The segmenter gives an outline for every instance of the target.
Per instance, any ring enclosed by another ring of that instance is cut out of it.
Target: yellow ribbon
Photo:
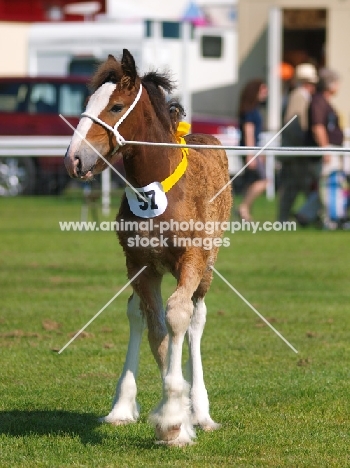
[[[184,174],[187,168],[188,161],[187,156],[189,151],[188,148],[182,148],[182,160],[171,175],[161,182],[164,192],[168,192],[180,179]],[[191,125],[186,122],[179,122],[175,136],[177,143],[182,144],[187,144],[183,136],[189,133]]]
[[[190,133],[190,130],[191,126],[189,123],[182,121],[180,122],[179,122],[175,136],[178,143],[180,138]]]

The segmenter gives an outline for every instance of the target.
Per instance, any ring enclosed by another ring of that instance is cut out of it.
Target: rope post
[[[273,200],[275,197],[275,158],[274,153],[267,151],[266,154],[266,177],[268,181],[268,182],[266,190],[266,196],[268,200]]]
[[[190,83],[190,70],[191,64],[190,60],[191,50],[191,22],[184,20],[181,25],[182,45],[182,50],[181,85],[181,101],[186,113],[186,118],[190,124],[192,120],[192,99]]]
[[[110,213],[110,207],[111,179],[111,169],[108,167],[103,171],[101,176],[102,180],[101,179],[102,189],[102,214],[107,217]]]
[[[279,72],[282,55],[282,13],[280,7],[272,7],[269,12],[268,41],[268,90],[269,94],[267,103],[268,105],[268,127],[269,131],[276,132],[281,128],[281,81]],[[275,197],[275,173],[274,154],[270,152],[266,152],[266,171],[268,183],[266,193],[267,198],[271,200]]]

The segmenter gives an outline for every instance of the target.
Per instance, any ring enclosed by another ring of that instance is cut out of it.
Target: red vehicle
[[[192,123],[191,130],[194,133],[204,133],[214,135],[227,135],[232,133],[236,131],[238,126],[237,120],[229,117],[223,117],[207,115],[194,115],[192,119]]]
[[[53,136],[72,136],[72,129],[59,117],[60,113],[76,128],[88,95],[87,76],[70,75],[65,77],[32,77],[0,78],[0,136],[15,136],[25,140],[26,136],[48,137]],[[64,165],[62,154],[55,157],[32,156],[28,157],[0,156],[0,196],[26,194],[60,194],[70,180]],[[208,116],[203,117],[194,116],[192,120],[192,132],[215,134],[230,134],[236,123],[231,119]],[[122,185],[120,178],[112,174],[116,185]],[[123,171],[122,162],[118,164],[118,171]],[[89,62],[89,72],[91,67]]]
[[[71,128],[58,116],[61,112],[74,127],[78,125],[79,118],[84,106],[88,92],[85,77],[70,76],[60,78],[46,77],[24,78],[0,78],[0,136],[15,136],[22,139],[28,136],[70,136],[72,132]],[[68,182],[69,178],[65,169],[62,154],[55,157],[0,157],[0,195],[35,194],[59,194],[64,188]]]

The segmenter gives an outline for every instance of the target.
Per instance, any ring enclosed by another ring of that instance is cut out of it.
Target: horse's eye
[[[109,110],[112,112],[117,113],[122,111],[123,107],[124,106],[120,104],[116,104]]]

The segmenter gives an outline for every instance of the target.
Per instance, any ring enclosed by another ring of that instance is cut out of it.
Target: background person
[[[295,79],[297,83],[297,87],[290,93],[284,114],[284,124],[288,123],[297,114],[297,118],[291,122],[282,133],[282,146],[290,147],[295,146],[304,146],[308,127],[308,111],[312,95],[314,94],[318,80],[316,68],[312,64],[304,63],[297,66],[295,70]],[[288,221],[291,213],[292,207],[299,192],[301,192],[308,196],[311,189],[312,181],[318,177],[314,162],[309,157],[297,156],[282,156],[281,161],[279,199],[278,220],[282,222]]]
[[[238,112],[241,135],[240,146],[258,146],[259,142],[259,138],[262,130],[262,116],[259,109],[260,104],[266,101],[268,92],[267,87],[264,81],[260,79],[253,79],[246,84],[241,93]],[[240,218],[248,221],[252,221],[251,212],[252,206],[255,200],[265,191],[267,183],[266,177],[265,164],[263,157],[259,156],[253,160],[255,154],[249,154],[246,159],[247,163],[251,162],[245,170],[244,179],[247,186],[245,195],[237,211]]]
[[[309,109],[309,125],[307,137],[307,143],[311,146],[327,147],[334,146],[342,147],[343,141],[343,133],[340,126],[338,113],[332,105],[331,102],[332,97],[337,93],[339,86],[339,74],[332,69],[322,68],[319,73],[320,80],[318,92],[313,97]],[[343,158],[339,153],[326,152],[320,160],[320,196],[322,204],[322,215],[323,223],[325,228],[333,229],[337,227],[337,223],[341,221],[346,215],[346,195],[345,190],[346,178],[342,168]]]

